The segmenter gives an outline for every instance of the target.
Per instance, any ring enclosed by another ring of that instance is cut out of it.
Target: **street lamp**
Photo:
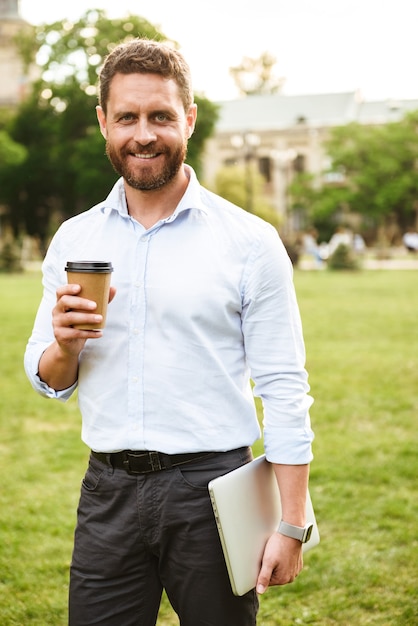
[[[277,185],[278,211],[282,218],[286,230],[292,230],[290,222],[289,224],[288,205],[288,188],[290,181],[291,166],[297,156],[297,152],[291,148],[281,150],[274,150],[271,152],[271,156],[279,171],[280,176]]]
[[[260,143],[260,138],[256,133],[246,132],[241,134],[232,135],[230,140],[233,147],[238,150],[242,150],[243,154],[245,175],[246,206],[245,207],[247,211],[253,213],[254,211],[254,183],[253,178],[252,163],[255,157],[256,149]]]

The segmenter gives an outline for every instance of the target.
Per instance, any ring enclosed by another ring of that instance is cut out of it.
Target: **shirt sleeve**
[[[58,244],[58,234],[52,241],[42,266],[43,276],[43,296],[35,320],[33,330],[26,347],[24,358],[24,366],[26,374],[33,388],[41,395],[48,398],[52,398],[64,401],[68,400],[76,388],[77,382],[66,390],[55,391],[39,378],[39,362],[43,353],[55,340],[52,325],[52,310],[56,302],[56,289],[63,281],[62,276],[59,271],[59,262],[57,250]]]
[[[272,462],[286,464],[305,464],[312,460],[312,441],[314,436],[311,428],[309,410],[313,400],[309,393],[308,375],[305,366],[305,348],[299,311],[293,281],[293,268],[283,244],[274,228],[267,227],[258,241],[248,262],[243,283],[243,303],[242,320],[246,354],[254,386],[254,395],[261,398],[263,409],[264,445],[267,459]]]

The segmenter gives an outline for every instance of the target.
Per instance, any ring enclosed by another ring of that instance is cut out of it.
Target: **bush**
[[[354,254],[353,250],[348,246],[344,244],[339,244],[333,254],[329,257],[328,262],[328,268],[334,270],[359,270],[359,264],[357,259]]]
[[[9,273],[18,272],[22,271],[22,267],[19,253],[15,245],[9,242],[5,242],[0,251],[0,272],[5,273]]]

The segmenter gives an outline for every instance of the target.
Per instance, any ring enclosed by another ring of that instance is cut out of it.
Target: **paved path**
[[[364,260],[363,264],[363,268],[368,269],[397,269],[414,270],[418,269],[418,256],[417,258],[391,259],[377,260],[379,259],[368,259]]]
[[[379,259],[371,258],[366,258],[361,260],[361,269],[378,270],[418,270],[418,254],[414,257],[410,256],[406,256],[403,258]],[[298,269],[307,270],[317,270],[326,269],[326,265],[324,262],[320,268],[315,261],[309,258],[302,258],[297,265]]]

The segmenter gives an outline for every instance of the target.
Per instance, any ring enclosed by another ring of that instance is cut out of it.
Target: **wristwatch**
[[[309,541],[313,528],[313,524],[309,523],[302,527],[297,526],[287,523],[282,520],[279,525],[277,532],[283,535],[299,540],[303,544]]]

